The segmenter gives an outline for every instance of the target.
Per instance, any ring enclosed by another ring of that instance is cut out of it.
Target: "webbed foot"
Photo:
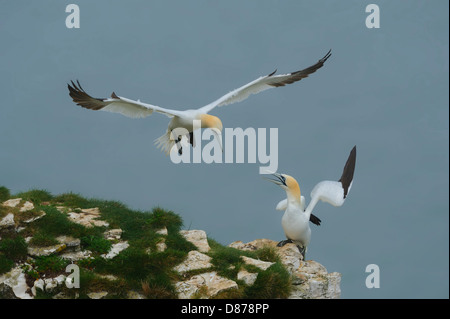
[[[277,245],[277,247],[282,247],[287,244],[289,243],[293,243],[292,240],[288,239],[280,241]]]

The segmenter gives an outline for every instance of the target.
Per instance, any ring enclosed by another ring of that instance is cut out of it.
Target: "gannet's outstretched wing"
[[[154,111],[165,114],[169,117],[180,115],[182,111],[171,110],[148,104],[118,96],[113,92],[110,98],[105,98],[101,99],[92,97],[85,92],[77,80],[77,85],[71,80],[72,85],[68,84],[69,94],[72,97],[73,101],[84,108],[95,110],[99,110],[117,113],[133,118],[142,118],[151,115]]]
[[[246,99],[252,94],[256,94],[267,89],[283,86],[299,81],[313,73],[323,66],[325,62],[331,55],[331,49],[326,55],[315,64],[305,69],[287,74],[279,75],[274,75],[276,70],[267,76],[263,76],[239,88],[232,91],[213,102],[197,110],[203,113],[208,113],[217,106],[221,106],[238,102]]]
[[[355,166],[356,160],[356,146],[351,150],[351,151],[344,168],[343,172],[339,181],[323,181],[318,183],[313,189],[311,193],[311,201],[308,206],[306,210],[307,213],[311,213],[313,209],[319,200],[326,202],[334,206],[341,206],[344,202],[351,188]]]

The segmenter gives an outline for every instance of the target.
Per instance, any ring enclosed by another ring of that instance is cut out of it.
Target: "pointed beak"
[[[281,175],[283,174],[274,173],[272,174],[271,175],[275,178],[262,177],[265,179],[276,184],[276,185],[283,186],[287,186],[285,182],[285,177]]]
[[[223,151],[222,137],[222,133],[219,129],[215,128],[213,128],[211,129],[214,134],[216,139],[218,140],[220,147],[222,151],[223,154],[224,149]]]

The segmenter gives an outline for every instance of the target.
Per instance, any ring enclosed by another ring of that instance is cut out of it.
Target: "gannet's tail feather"
[[[175,144],[175,142],[172,138],[171,140],[171,134],[168,130],[165,134],[158,138],[154,141],[156,146],[167,155],[169,155],[172,148]]]
[[[311,222],[316,225],[319,226],[320,226],[321,222],[320,218],[319,218],[316,216],[312,214],[310,214],[310,222]]]

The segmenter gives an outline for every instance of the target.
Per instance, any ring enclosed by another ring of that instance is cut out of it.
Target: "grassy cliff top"
[[[0,229],[0,278],[16,267],[21,267],[29,289],[38,281],[69,274],[64,271],[72,261],[61,254],[70,244],[61,245],[61,236],[70,238],[78,243],[78,250],[89,251],[89,256],[73,261],[80,268],[80,288],[70,289],[63,284],[49,291],[37,289],[34,298],[52,298],[59,294],[69,298],[88,298],[89,294],[100,291],[107,292],[106,298],[130,298],[130,293],[147,298],[178,298],[176,283],[187,280],[206,271],[215,273],[224,278],[235,282],[239,285],[237,289],[230,289],[215,295],[214,298],[286,298],[291,291],[292,278],[283,265],[273,247],[265,247],[252,251],[246,251],[224,246],[210,238],[206,239],[211,249],[203,253],[210,258],[210,265],[206,268],[180,273],[173,268],[186,260],[188,253],[199,249],[180,233],[183,223],[182,218],[173,212],[156,207],[149,211],[140,211],[132,210],[120,202],[96,199],[89,199],[73,193],[54,195],[44,190],[32,190],[12,195],[6,187],[0,188],[0,222],[13,214],[13,223]],[[97,219],[103,223],[83,224],[74,222],[73,216],[94,214],[88,209],[93,209],[100,214]],[[265,270],[244,262],[242,256],[273,263]],[[238,278],[238,273],[243,270],[258,274],[256,281],[250,284]],[[126,243],[126,248],[110,259],[104,256],[120,243]],[[106,238],[105,233],[112,230],[121,230],[120,238]],[[21,199],[16,206],[6,206],[1,203],[17,198]],[[40,255],[31,251],[44,251],[50,247],[56,247],[54,252]],[[205,297],[201,290],[192,297]],[[161,233],[160,229],[166,229],[167,233]],[[159,248],[164,243],[164,249]]]

